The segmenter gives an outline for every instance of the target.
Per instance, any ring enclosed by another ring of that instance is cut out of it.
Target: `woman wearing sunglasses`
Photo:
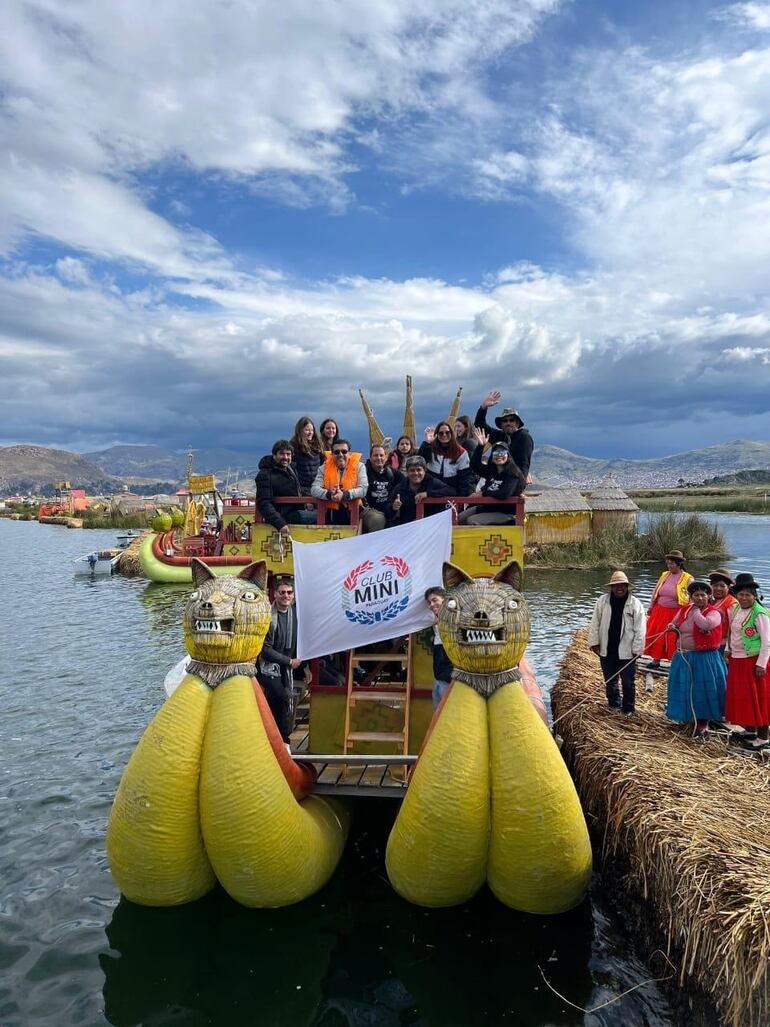
[[[461,447],[456,438],[452,427],[447,421],[440,421],[434,429],[429,427],[425,429],[425,441],[420,445],[419,453],[426,462],[428,473],[452,488],[452,495],[467,496],[471,489],[471,471],[468,453]]]
[[[521,471],[513,461],[506,443],[499,441],[492,444],[491,449],[487,451],[488,460],[486,464],[482,463],[482,458],[489,440],[487,433],[480,429],[474,429],[478,444],[471,460],[471,470],[481,478],[481,488],[468,498],[472,499],[482,497],[504,500],[520,495],[527,483]],[[480,525],[489,524],[505,524],[515,522],[515,511],[501,503],[467,507],[459,516],[459,523]]]

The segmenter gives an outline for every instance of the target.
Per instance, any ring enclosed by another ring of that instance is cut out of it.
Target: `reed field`
[[[682,489],[660,490],[628,490],[628,494],[643,511],[692,512],[734,512],[764,514],[770,513],[770,483],[765,487],[746,489],[718,489],[688,490]]]
[[[645,533],[620,529],[610,529],[594,534],[583,542],[571,544],[559,544],[528,547],[526,551],[526,564],[531,567],[568,569],[617,568],[648,562],[661,562],[663,555],[674,548],[684,550],[690,559],[722,558],[730,555],[724,536],[719,527],[698,514],[663,513],[651,518]]]

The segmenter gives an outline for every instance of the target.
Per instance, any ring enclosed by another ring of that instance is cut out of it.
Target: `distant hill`
[[[60,480],[69,480],[74,487],[85,487],[95,491],[114,491],[121,484],[96,464],[84,456],[66,451],[30,445],[0,447],[0,494],[26,493],[53,494],[53,482]]]
[[[187,456],[158,446],[117,445],[105,450],[86,454],[87,458],[111,475],[120,477],[172,481],[180,484],[186,477]],[[213,473],[225,480],[229,469],[232,479],[237,469],[241,477],[253,478],[256,470],[257,456],[219,448],[194,450],[194,470],[199,473]]]
[[[755,474],[770,473],[770,441],[737,441],[650,460],[600,459],[582,456],[558,447],[547,445],[535,446],[532,470],[536,485],[553,487],[567,485],[590,488],[611,473],[621,486],[643,488],[674,487],[680,478],[699,483],[705,479],[751,471]],[[66,479],[93,492],[118,490],[124,483],[134,487],[141,484],[162,483],[177,485],[184,481],[186,473],[186,455],[156,446],[119,446],[84,455],[34,446],[0,447],[0,493],[35,492],[39,494],[55,480]],[[195,450],[193,467],[197,473],[213,473],[223,485],[229,480],[230,484],[251,490],[258,456],[225,449]]]
[[[731,474],[718,476],[705,480],[703,484],[709,486],[755,485],[760,486],[770,484],[770,469],[752,469]]]
[[[654,459],[641,460],[617,459],[605,460],[580,456],[560,448],[546,445],[535,447],[533,458],[533,476],[537,483],[550,486],[571,485],[590,487],[611,473],[620,485],[630,487],[662,487],[676,485],[680,478],[698,483],[711,476],[761,468],[770,468],[770,441],[744,441],[740,440]]]

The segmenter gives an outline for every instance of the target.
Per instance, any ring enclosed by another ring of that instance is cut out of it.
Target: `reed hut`
[[[525,536],[527,545],[538,545],[566,543],[581,543],[591,536],[591,508],[577,489],[556,488],[525,497]]]
[[[611,475],[598,487],[590,493],[587,500],[592,512],[593,533],[597,533],[608,530],[621,530],[632,531],[636,529],[637,516],[639,508],[622,489]]]
[[[598,661],[588,650],[586,630],[577,632],[567,652],[551,696],[555,720],[595,842],[595,860],[627,893],[627,901],[641,910],[640,936],[648,947],[652,971],[661,967],[655,952],[665,950],[670,961],[660,975],[686,991],[691,1000],[709,999],[726,1027],[765,1027],[770,1021],[770,848],[767,843],[767,826],[770,821],[770,774],[765,759],[737,751],[719,732],[704,742],[693,739],[691,728],[667,722],[662,705],[666,685],[656,685],[653,693],[637,692],[636,715],[626,718],[608,709]],[[693,1016],[684,1022],[703,1023]]]

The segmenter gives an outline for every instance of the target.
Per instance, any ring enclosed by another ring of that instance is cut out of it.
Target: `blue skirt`
[[[693,651],[684,653],[677,651],[673,656],[668,678],[668,694],[666,714],[669,719],[679,722],[688,722],[694,720],[720,720],[724,717],[726,682],[726,667],[719,651]]]

